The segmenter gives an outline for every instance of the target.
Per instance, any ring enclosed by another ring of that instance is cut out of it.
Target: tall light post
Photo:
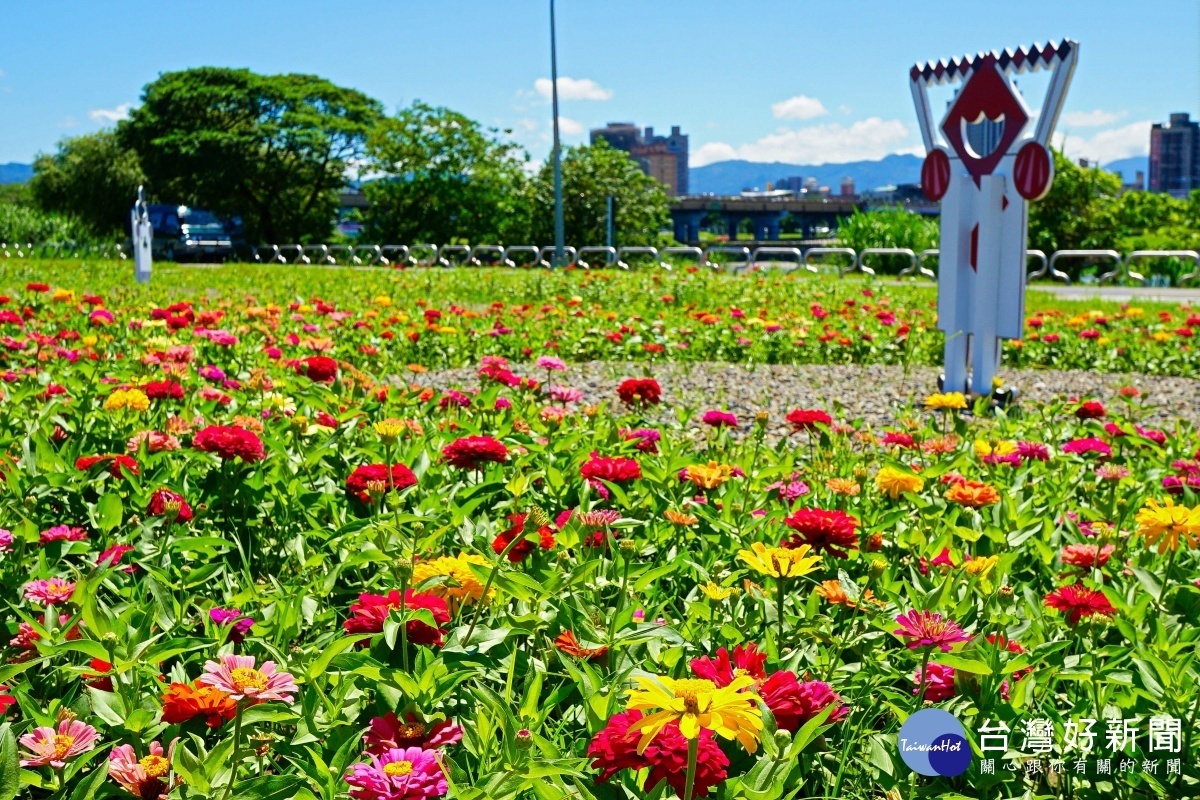
[[[550,0],[551,69],[553,128],[553,155],[554,201],[554,225],[555,247],[554,266],[559,268],[564,262],[564,230],[561,152],[560,145],[556,55],[555,4],[554,0]]]

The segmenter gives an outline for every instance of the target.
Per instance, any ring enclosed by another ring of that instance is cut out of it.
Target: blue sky
[[[691,137],[692,166],[732,157],[798,163],[841,162],[917,150],[919,139],[906,73],[912,62],[1069,37],[1082,42],[1081,57],[1059,129],[1069,155],[1106,161],[1147,152],[1149,123],[1181,110],[1200,117],[1200,4],[1197,0],[1008,2],[888,2],[872,0],[558,0],[558,31],[562,129],[566,143],[585,141],[588,129],[616,119],[665,130],[679,124]],[[244,66],[260,72],[315,73],[380,99],[390,111],[417,99],[454,108],[494,127],[508,128],[536,162],[548,154],[550,121],[547,3],[543,0],[450,0],[330,2],[264,0],[122,3],[105,0],[46,0],[36,3],[8,3],[4,14],[5,46],[0,51],[0,162],[26,162],[64,137],[94,131],[120,117],[160,72],[205,65]],[[1041,82],[1031,76],[1021,89],[1040,93]]]

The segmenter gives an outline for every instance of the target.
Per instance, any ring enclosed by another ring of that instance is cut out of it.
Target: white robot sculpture
[[[135,278],[138,283],[145,283],[150,281],[152,266],[152,246],[153,230],[148,215],[148,209],[145,199],[143,187],[139,185],[137,198],[131,213],[131,235],[135,269]]]
[[[1069,39],[1060,43],[915,65],[910,72],[911,88],[927,154],[921,172],[922,189],[928,199],[941,202],[938,304],[938,326],[945,334],[943,390],[965,391],[981,395],[993,394],[993,382],[1000,357],[1000,340],[1023,336],[1028,204],[1048,194],[1053,178],[1053,160],[1048,148],[1078,56],[1079,44]],[[1010,75],[1041,70],[1053,71],[1034,132],[1026,133],[1032,117]],[[963,81],[940,125],[935,128],[928,93],[929,85]]]

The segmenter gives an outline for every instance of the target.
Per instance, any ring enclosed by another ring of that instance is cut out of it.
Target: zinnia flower
[[[240,427],[226,426],[208,426],[197,433],[193,440],[193,446],[199,450],[216,454],[225,461],[241,458],[245,463],[253,463],[266,458],[262,442],[256,434]]]
[[[464,730],[449,719],[433,722],[424,721],[410,711],[403,722],[392,711],[382,716],[373,717],[364,736],[367,752],[382,756],[392,749],[405,749],[413,747],[429,750],[436,750],[456,744],[462,740]]]
[[[149,744],[147,756],[138,759],[132,746],[128,744],[117,746],[110,752],[108,774],[128,792],[141,800],[165,800],[171,787],[165,780],[170,770],[170,761],[174,748],[172,744],[171,752],[165,754],[161,744],[156,741]]]
[[[383,464],[370,464],[357,467],[347,478],[345,482],[347,493],[364,504],[370,504],[372,499],[368,489],[373,482],[382,486],[384,493],[391,490],[400,491],[417,484],[417,477],[406,465],[397,463],[391,466],[389,483],[389,469]]]
[[[588,460],[580,468],[580,473],[582,477],[591,481],[606,481],[614,483],[625,483],[642,478],[640,466],[636,460],[618,457],[613,458],[601,457],[596,452],[592,452]]]
[[[234,701],[249,698],[256,701],[277,701],[288,703],[293,702],[293,694],[299,690],[291,675],[285,672],[277,672],[274,661],[264,661],[259,669],[255,667],[255,658],[251,656],[240,656],[233,654],[221,655],[219,662],[207,661],[204,667],[206,674],[200,677],[200,681],[227,693]]]
[[[225,608],[215,607],[209,610],[209,619],[219,627],[229,627],[228,640],[235,643],[242,642],[255,623],[253,619],[242,614],[239,608]]]
[[[37,580],[26,583],[23,587],[23,594],[26,599],[42,605],[56,605],[68,602],[75,591],[75,583],[67,581],[61,578],[55,577],[47,580]]]
[[[889,466],[884,466],[876,475],[875,482],[878,489],[886,494],[892,499],[896,499],[903,493],[915,493],[921,491],[924,483],[922,478],[912,473]]]
[[[947,491],[945,496],[948,501],[969,508],[977,509],[998,503],[1000,499],[999,494],[995,488],[989,484],[975,481],[965,481],[955,484]]]
[[[442,449],[442,459],[456,468],[472,470],[481,468],[481,465],[488,463],[504,463],[508,456],[508,451],[502,443],[489,436],[470,436],[459,438]]]
[[[728,427],[737,427],[738,421],[736,416],[730,412],[718,410],[709,410],[704,413],[701,421],[705,424],[715,428]]]
[[[913,695],[918,696],[921,691],[921,684],[925,683],[924,701],[935,703],[954,697],[956,693],[955,684],[955,669],[951,667],[935,663],[928,663],[923,671],[919,666],[915,672],[913,680],[914,684]]]
[[[19,761],[20,767],[39,767],[48,765],[55,769],[64,769],[67,760],[94,749],[98,740],[97,731],[91,726],[76,719],[64,719],[58,723],[57,729],[49,727],[37,727],[31,732],[20,737],[19,742],[28,752]]]
[[[422,800],[426,798],[444,796],[448,790],[448,785],[438,761],[436,751],[412,747],[404,749],[393,748],[380,755],[367,753],[368,763],[353,764],[345,779],[351,787],[349,795],[358,800]]]
[[[1137,512],[1136,519],[1138,533],[1144,537],[1149,546],[1157,545],[1157,550],[1160,555],[1169,550],[1178,550],[1181,540],[1193,547],[1200,546],[1200,507],[1190,508],[1183,506],[1176,506],[1172,498],[1168,497],[1164,506],[1152,498]]]
[[[758,542],[752,544],[750,550],[739,550],[738,554],[740,559],[757,572],[777,578],[802,577],[816,570],[821,562],[820,556],[809,556],[810,546],[805,543],[793,548],[770,547]]]
[[[729,480],[736,472],[741,472],[736,468],[726,464],[721,464],[715,461],[711,461],[706,465],[692,465],[684,468],[682,477],[700,488],[708,490],[718,488]]]
[[[829,426],[833,423],[831,416],[823,410],[817,409],[795,409],[786,414],[786,420],[795,432],[810,431],[817,430],[819,426]]]
[[[509,514],[510,528],[498,534],[492,542],[492,549],[497,555],[502,554],[517,537],[522,537],[521,541],[514,545],[508,552],[507,558],[512,563],[517,563],[521,561],[534,550],[535,544],[533,540],[526,536],[526,529],[528,514],[520,513]],[[552,529],[547,524],[536,528],[537,538],[537,543],[543,550],[549,550],[553,548],[556,540]]]
[[[969,641],[971,637],[964,632],[958,624],[936,613],[922,610],[914,610],[905,615],[899,615],[895,619],[901,627],[893,632],[904,639],[908,640],[908,647],[912,649],[940,647],[944,651],[949,652],[956,643]]]
[[[837,510],[828,510],[816,508],[801,508],[784,520],[785,525],[796,532],[784,545],[788,547],[795,547],[805,543],[818,553],[827,552],[839,558],[848,558],[847,550],[858,549],[858,537],[857,530],[860,522],[853,516]]]
[[[1089,569],[1103,567],[1109,560],[1116,546],[1112,545],[1097,546],[1099,545],[1074,544],[1063,547],[1060,558],[1064,564],[1080,568]]]
[[[474,565],[490,569],[492,565],[482,556],[469,553],[461,553],[456,556],[446,556],[417,562],[413,570],[412,581],[414,587],[421,588],[423,583],[436,579],[443,579],[436,583],[432,583],[421,591],[443,598],[448,601],[452,613],[460,605],[480,601],[483,596],[483,585],[472,570],[470,565]],[[496,589],[490,589],[488,600],[494,595]]]
[[[87,533],[83,528],[75,526],[58,525],[41,532],[39,536],[39,544],[45,545],[53,541],[83,541],[87,539]]]
[[[338,364],[335,359],[325,356],[311,356],[296,363],[295,368],[296,372],[306,376],[312,381],[322,383],[331,383],[336,379],[338,372]]]
[[[182,495],[165,488],[160,488],[153,493],[147,508],[148,515],[157,516],[163,516],[167,518],[168,523],[185,524],[193,519],[193,511]]]
[[[427,646],[441,646],[444,633],[440,626],[450,621],[449,609],[444,599],[432,594],[420,594],[406,588],[403,606],[410,610],[428,610],[439,627],[431,626],[419,619],[411,618],[406,621],[406,638],[410,643]],[[350,616],[343,624],[346,631],[351,634],[377,634],[383,632],[384,624],[393,611],[401,608],[400,594],[398,590],[392,590],[386,595],[360,594],[358,601],[350,606]]]
[[[578,640],[573,631],[565,629],[554,641],[555,647],[561,651],[576,658],[582,658],[590,660],[597,660],[602,658],[608,653],[608,647],[604,646],[594,647],[585,647]]]
[[[1095,615],[1112,616],[1116,611],[1103,593],[1085,587],[1081,583],[1058,588],[1045,596],[1045,606],[1064,612],[1068,625],[1073,627],[1082,619]]]
[[[1108,444],[1099,439],[1093,437],[1089,438],[1083,438],[1070,441],[1064,444],[1061,449],[1064,453],[1083,455],[1094,454],[1102,458],[1106,458],[1112,455],[1112,449]]]
[[[661,709],[630,725],[630,732],[642,732],[636,751],[641,755],[658,733],[670,723],[677,722],[681,735],[687,739],[697,739],[702,729],[710,730],[722,738],[738,740],[748,752],[755,752],[762,725],[761,712],[757,705],[759,698],[752,688],[756,682],[750,675],[739,675],[727,686],[719,688],[709,679],[673,679],[663,676],[634,676],[638,688],[628,690],[627,710]]]
[[[951,392],[949,393],[935,393],[926,397],[924,403],[926,410],[943,411],[964,410],[968,407],[965,395],[960,392]]]
[[[197,717],[203,717],[207,726],[214,729],[219,727],[222,723],[233,719],[236,712],[236,701],[220,689],[197,680],[192,683],[171,683],[162,696],[162,721],[169,724],[181,724]]]
[[[669,722],[642,751],[638,753],[639,733],[630,729],[644,718],[641,711],[631,710],[613,716],[604,728],[597,733],[588,746],[587,755],[593,759],[592,767],[601,771],[598,781],[605,782],[622,769],[637,771],[649,768],[644,788],[649,793],[664,780],[679,797],[684,795],[689,742],[682,735],[676,722]],[[726,779],[729,761],[714,738],[712,731],[702,728],[697,740],[697,762],[694,780],[694,797],[706,797],[711,789]]]
[[[101,464],[106,465],[109,472],[113,477],[118,479],[123,477],[122,467],[134,475],[139,474],[138,464],[135,459],[127,455],[111,454],[106,455],[86,456],[78,458],[75,463],[76,470],[87,472],[94,466]]]
[[[661,388],[657,381],[652,378],[631,378],[621,382],[617,389],[617,393],[623,403],[630,406],[639,405],[646,406],[659,404],[661,397]]]

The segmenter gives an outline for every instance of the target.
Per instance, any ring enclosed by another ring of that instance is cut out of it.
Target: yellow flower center
[[[413,770],[413,764],[409,761],[397,761],[386,764],[383,769],[384,773],[390,777],[400,777],[410,774]]]
[[[68,752],[75,742],[75,737],[63,734],[56,734],[53,739],[54,747],[54,758],[60,760],[65,757]]]
[[[260,671],[253,668],[240,667],[232,670],[233,685],[238,692],[243,692],[248,689],[262,690],[266,687],[268,680],[266,675]]]
[[[423,723],[417,722],[410,722],[402,725],[399,730],[399,738],[408,739],[424,737],[426,731],[426,727]]]
[[[148,778],[155,779],[162,777],[169,771],[169,762],[166,758],[156,755],[150,755],[141,759],[139,763],[145,772]]]
[[[674,697],[683,700],[686,712],[690,714],[699,714],[699,697],[703,694],[709,694],[715,691],[716,687],[712,681],[704,679],[682,679],[676,681],[674,685]]]

